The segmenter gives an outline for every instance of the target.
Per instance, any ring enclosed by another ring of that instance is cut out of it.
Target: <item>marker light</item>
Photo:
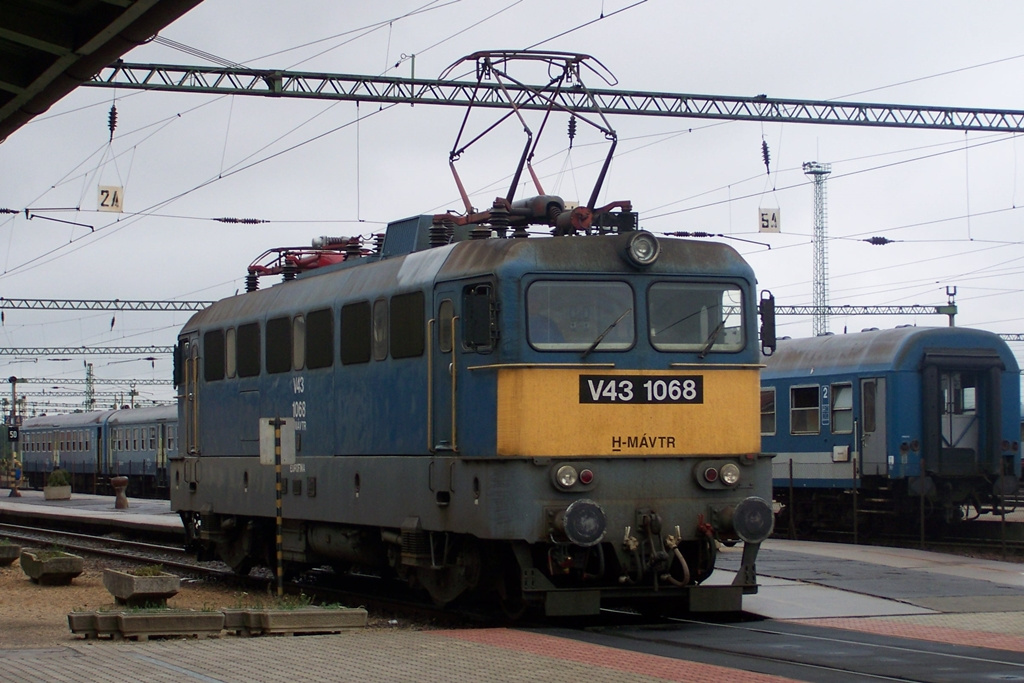
[[[720,472],[722,481],[725,484],[729,486],[733,486],[738,483],[740,476],[740,471],[738,466],[732,463],[728,463],[723,465]]]
[[[556,481],[558,485],[566,489],[570,488],[576,484],[578,478],[577,471],[571,465],[564,465],[556,471]]]
[[[719,474],[718,470],[713,467],[709,467],[704,470],[703,474],[704,478],[708,483],[717,481]]]
[[[587,469],[583,469],[579,475],[580,479],[580,483],[587,485],[591,484],[594,478],[593,470]]]
[[[660,253],[660,244],[654,235],[646,231],[636,231],[629,238],[626,250],[626,256],[633,265],[639,267],[647,267],[653,264],[657,259]]]

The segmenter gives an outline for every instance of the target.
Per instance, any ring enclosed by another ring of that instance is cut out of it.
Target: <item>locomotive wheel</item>
[[[230,537],[216,542],[217,553],[221,560],[231,568],[236,575],[247,576],[255,564],[252,552],[252,526],[250,522]]]
[[[426,567],[417,567],[415,575],[418,584],[427,590],[436,605],[442,606],[450,602],[468,590],[474,588],[479,581],[481,572],[480,555],[475,545],[467,543],[458,555],[458,563],[450,564],[438,569]]]

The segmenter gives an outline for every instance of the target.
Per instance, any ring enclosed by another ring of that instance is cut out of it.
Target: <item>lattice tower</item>
[[[827,202],[826,179],[831,171],[831,165],[814,161],[803,163],[803,172],[814,180],[814,222],[813,243],[814,251],[813,274],[813,293],[812,302],[816,309],[812,318],[814,336],[829,332],[829,322],[826,308],[829,304],[828,289],[827,226]]]

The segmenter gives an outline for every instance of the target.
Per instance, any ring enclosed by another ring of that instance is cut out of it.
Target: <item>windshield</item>
[[[651,344],[660,351],[696,351],[703,356],[710,352],[733,352],[743,349],[745,336],[743,327],[742,296],[738,286],[729,284],[674,282],[661,282],[651,286],[648,297]]]
[[[531,284],[527,292],[527,331],[529,342],[535,349],[550,351],[605,351],[625,350],[632,347],[635,339],[634,306],[632,290],[628,284],[620,282],[578,281],[538,281]]]

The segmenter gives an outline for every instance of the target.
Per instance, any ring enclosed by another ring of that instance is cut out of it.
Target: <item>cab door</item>
[[[432,314],[428,327],[429,337],[429,365],[428,446],[431,452],[457,451],[457,429],[455,396],[457,389],[457,328],[459,324],[457,289],[449,285],[435,290]]]
[[[199,351],[199,337],[198,332],[191,332],[179,339],[179,350],[182,367],[181,390],[179,397],[179,413],[184,423],[184,454],[194,456],[200,454],[199,403],[199,388],[198,384],[200,356]]]

